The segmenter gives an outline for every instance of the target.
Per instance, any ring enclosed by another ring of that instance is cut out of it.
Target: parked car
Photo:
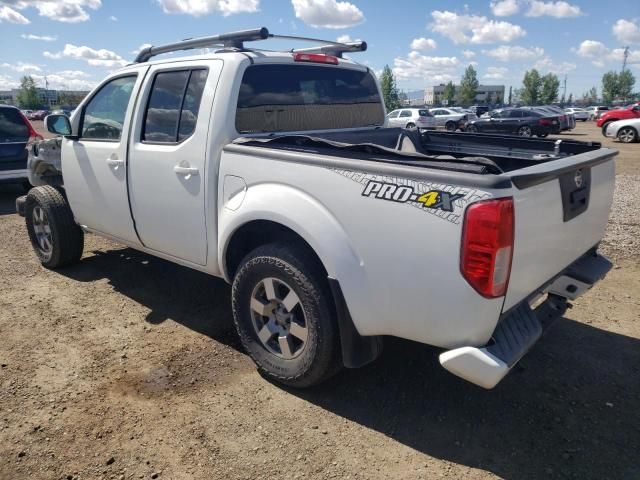
[[[65,115],[69,117],[71,116],[71,111],[66,109],[56,109],[51,112],[51,114],[61,114]]]
[[[490,110],[489,106],[485,105],[473,105],[468,108],[477,116],[480,117],[485,113],[489,112]]]
[[[445,108],[442,107],[430,109],[431,114],[436,118],[436,125],[440,127],[444,126],[446,130],[453,131],[465,128],[467,123],[477,118],[475,114],[469,113],[459,112],[450,108]]]
[[[639,142],[640,122],[640,118],[634,118],[632,119],[620,120],[613,122],[609,122],[604,126],[602,128],[603,135],[607,137],[617,138],[620,142],[627,143]]]
[[[436,129],[436,121],[435,119],[428,109],[408,108],[398,109],[391,112],[387,115],[387,123],[388,127],[398,127],[411,129],[415,128],[422,129]]]
[[[588,120],[589,118],[589,113],[587,110],[577,107],[569,107],[564,109],[565,112],[574,116],[575,120],[579,120],[584,122]]]
[[[596,125],[602,128],[603,133],[605,132],[607,127],[610,122],[614,122],[618,120],[622,120],[640,118],[640,104],[632,104],[620,109],[612,110],[603,113],[597,121]]]
[[[21,111],[26,118],[29,119],[33,112],[33,110],[27,109],[23,110],[21,110]]]
[[[589,120],[595,120],[599,119],[602,114],[609,110],[609,106],[590,106],[586,109],[589,114]]]
[[[386,109],[372,69],[336,55],[346,50],[332,42],[302,52],[253,50],[245,42],[270,38],[267,28],[144,48],[133,63],[109,75],[82,102],[75,116],[49,115],[45,121],[48,130],[61,137],[61,172],[37,178],[39,185],[15,203],[40,264],[53,269],[81,261],[85,231],[101,235],[147,253],[222,278],[230,282],[234,322],[244,348],[267,378],[295,387],[307,387],[324,381],[344,366],[359,367],[378,357],[386,334],[440,347],[440,362],[448,371],[488,389],[494,387],[540,338],[544,326],[564,314],[568,300],[580,296],[606,275],[612,264],[596,251],[607,225],[615,182],[614,151],[591,142],[514,139],[500,143],[490,136],[435,131],[424,135],[405,129],[384,129]],[[230,48],[196,56],[153,61],[154,54],[219,45],[229,41]],[[425,281],[427,272],[437,276],[437,281]]]
[[[32,113],[29,119],[32,120],[36,120],[40,121],[45,119],[44,118],[50,113],[46,110],[39,110],[32,112]]]
[[[0,105],[0,183],[21,183],[28,187],[27,161],[28,155],[27,148],[28,144],[38,138],[42,138],[35,130],[25,115],[18,109],[12,106]]]
[[[560,118],[562,124],[562,117],[565,117],[566,123],[566,129],[561,127],[561,131],[564,130],[570,130],[574,129],[576,124],[575,117],[573,114],[565,112],[562,108],[554,105],[545,105],[540,107],[548,111],[553,114],[557,114]]]
[[[487,117],[482,117],[470,122],[467,126],[465,131],[469,132],[511,134],[526,137],[537,136],[543,138],[557,130],[558,126],[558,119],[554,116],[546,116],[542,113],[531,109],[519,108],[507,108],[495,110]]]

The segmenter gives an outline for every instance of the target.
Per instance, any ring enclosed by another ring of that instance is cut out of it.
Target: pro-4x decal
[[[393,201],[400,203],[414,202],[421,204],[424,208],[439,209],[449,212],[454,212],[454,201],[465,196],[460,193],[452,193],[441,190],[431,190],[417,194],[412,186],[394,184],[370,180],[366,185],[362,193],[363,196]]]
[[[363,186],[360,194],[366,198],[379,199],[401,204],[415,208],[425,213],[430,214],[454,224],[461,224],[465,206],[471,203],[492,198],[491,193],[471,187],[434,182],[427,180],[415,180],[408,178],[335,168],[330,168],[331,171]]]

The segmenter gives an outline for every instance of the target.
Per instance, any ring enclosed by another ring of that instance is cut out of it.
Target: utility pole
[[[563,84],[563,96],[562,94],[563,103],[566,98],[566,88],[567,80],[567,76],[565,73]]]
[[[622,72],[624,72],[626,68],[627,64],[627,60],[629,55],[629,46],[625,46],[627,47],[624,47],[623,57]]]
[[[50,111],[51,109],[51,100],[49,94],[49,85],[48,80],[46,74],[44,78],[45,80],[45,97],[47,101],[47,104],[49,108]]]

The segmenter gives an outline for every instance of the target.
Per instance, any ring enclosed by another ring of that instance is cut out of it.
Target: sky
[[[555,72],[563,82],[566,74],[566,95],[580,96],[594,85],[600,90],[602,73],[621,69],[624,46],[629,46],[628,66],[638,79],[635,90],[640,90],[640,0],[470,0],[466,3],[435,0],[356,0],[350,1],[322,0],[0,0],[0,90],[16,87],[22,75],[29,74],[43,87],[45,75],[51,88],[78,90],[91,88],[109,73],[132,61],[141,46],[243,29],[265,26],[273,33],[344,41],[361,39],[368,41],[368,52],[353,54],[353,58],[379,73],[386,63],[392,67],[401,90],[416,90],[450,81],[458,83],[465,68],[470,64],[476,68],[481,83],[520,87],[524,71],[534,67],[542,73]],[[265,48],[286,48],[294,45],[270,41],[259,46]]]

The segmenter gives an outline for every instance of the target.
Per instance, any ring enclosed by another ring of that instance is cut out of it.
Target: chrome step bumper
[[[540,292],[548,294],[547,299],[533,310],[528,300],[521,303],[500,320],[492,336],[491,342],[483,347],[466,346],[443,352],[439,357],[441,365],[453,374],[482,387],[488,389],[493,388],[532,347],[540,338],[544,328],[554,320],[562,316],[567,309],[567,299],[575,299],[604,277],[612,267],[612,263],[605,257],[594,252],[583,256],[562,272]]]

